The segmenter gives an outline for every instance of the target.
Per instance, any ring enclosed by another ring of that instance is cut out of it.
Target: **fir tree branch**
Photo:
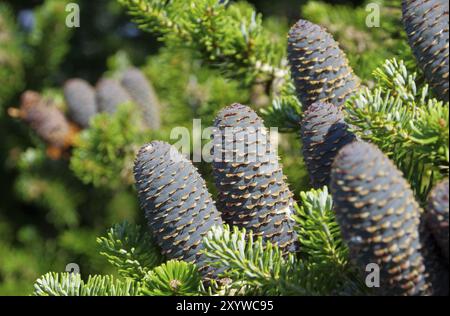
[[[140,118],[134,104],[128,103],[119,106],[117,110],[114,114],[104,113],[100,113],[93,118],[90,128],[86,129],[81,133],[73,151],[70,163],[70,167],[77,177],[87,184],[92,184],[97,187],[101,186],[113,189],[126,183],[129,184],[133,183],[132,169],[135,153],[145,138],[145,133],[142,132]]]
[[[4,3],[0,3],[0,118],[3,114],[3,107],[7,106],[6,102],[16,93],[22,88],[23,84],[24,70],[23,59],[23,53],[20,40],[17,35],[17,31],[12,11],[8,4]]]
[[[300,101],[296,98],[295,88],[291,81],[281,89],[280,94],[273,99],[271,106],[261,109],[261,114],[265,121],[265,125],[269,127],[278,127],[280,132],[293,132],[298,133],[300,129],[300,123],[302,115],[302,107]]]
[[[301,252],[307,257],[310,262],[325,263],[331,263],[340,268],[335,270],[346,270],[348,263],[348,250],[346,246],[343,242],[339,226],[335,218],[332,199],[328,191],[327,186],[320,190],[311,190],[307,192],[301,192],[299,204],[296,208],[296,214],[294,215],[301,244]]]
[[[140,226],[131,224],[124,222],[109,229],[106,236],[97,238],[97,242],[100,248],[100,254],[106,257],[110,263],[116,267],[122,276],[131,278],[137,280],[141,280],[149,271],[162,262],[162,258],[160,250],[153,242],[149,234],[142,233]]]
[[[139,292],[139,284],[129,279],[123,281],[121,280],[116,280],[111,276],[99,276],[101,275],[90,276],[86,282],[81,279],[80,274],[70,273],[55,273],[51,272],[44,275],[35,282],[33,295],[36,296],[136,296]]]
[[[208,0],[187,1],[181,0],[170,1],[162,0],[118,0],[128,11],[138,25],[144,30],[159,34],[161,39],[169,46],[175,46],[187,48],[196,53],[201,59],[222,71],[227,77],[239,79],[249,85],[256,80],[267,82],[274,82],[287,76],[287,68],[283,65],[284,43],[272,42],[272,37],[262,26],[262,18],[249,5],[242,3],[234,3],[230,4],[226,1]]]
[[[429,96],[427,84],[419,89],[416,83],[416,73],[410,74],[402,61],[398,62],[394,59],[386,61],[384,65],[376,70],[374,74],[379,83],[374,90],[365,89],[357,96],[346,104],[347,120],[354,127],[354,131],[363,139],[374,143],[396,163],[410,182],[418,197],[423,201],[434,184],[444,177],[448,176],[449,154],[448,105]]]
[[[39,142],[37,148],[32,147],[23,152],[17,160],[17,167],[19,174],[14,183],[14,189],[23,201],[34,204],[46,212],[46,219],[58,228],[74,227],[79,224],[80,216],[78,208],[83,201],[84,195],[80,188],[80,183],[67,168],[67,162],[60,160],[53,160],[47,159],[45,149]]]
[[[339,225],[336,221],[332,198],[326,186],[317,190],[313,189],[309,191],[300,193],[300,197],[299,206],[296,205],[296,213],[293,217],[297,224],[296,228],[298,232],[301,245],[300,249],[302,258],[308,263],[308,268],[314,272],[319,271],[325,272],[332,283],[326,279],[320,282],[321,292],[328,294],[363,294],[366,290],[358,275],[354,266],[349,261],[348,247],[343,241]]]
[[[155,268],[146,275],[143,280],[141,293],[145,295],[170,296],[187,296],[200,295],[202,286],[201,280],[201,276],[196,265],[192,263],[174,260],[171,260]]]
[[[47,217],[50,222],[59,228],[77,226],[79,222],[79,215],[77,211],[78,204],[76,200],[77,196],[72,193],[68,187],[64,186],[62,182],[58,179],[47,179],[39,177],[39,175],[33,175],[23,172],[17,179],[15,185],[15,189],[20,195],[24,202],[33,202],[48,212]]]
[[[287,268],[288,262],[293,263],[295,258],[291,255],[285,260],[282,256],[281,251],[270,243],[263,244],[262,238],[254,239],[252,232],[247,233],[245,229],[240,230],[234,226],[232,231],[227,225],[213,227],[204,240],[204,244],[206,249],[205,254],[210,260],[212,265],[225,269],[224,275],[229,277],[240,286],[243,285],[246,290],[251,292],[255,291],[261,294],[278,294],[278,290],[280,286],[280,271],[283,267]]]
[[[361,288],[353,278],[348,274],[337,275],[335,271],[336,265],[332,262],[317,262],[295,258],[291,253],[286,257],[282,256],[277,246],[269,243],[264,244],[261,238],[255,240],[252,233],[240,230],[235,227],[232,230],[225,224],[223,227],[214,227],[204,239],[205,253],[210,260],[210,264],[224,270],[223,276],[233,280],[221,287],[217,287],[213,291],[220,294],[257,295],[329,295],[338,293],[351,284],[354,289]]]
[[[73,33],[73,29],[66,26],[66,5],[70,2],[67,0],[48,0],[34,10],[35,22],[32,30],[26,37],[27,50],[26,67],[29,84],[35,86],[46,83],[45,81],[49,79],[57,70],[70,48],[69,41]]]
[[[217,69],[212,69],[208,67],[204,67],[199,60],[193,58],[193,53],[185,49],[179,50],[174,50],[164,46],[157,55],[149,57],[147,64],[143,70],[153,83],[162,102],[169,105],[171,110],[162,112],[164,124],[165,125],[161,127],[169,130],[160,135],[170,134],[170,127],[176,126],[185,125],[187,121],[196,118],[201,117],[203,121],[208,123],[213,122],[216,114],[225,104],[231,104],[235,102],[247,103],[250,97],[248,89],[239,88],[240,83],[234,80],[230,80],[222,76]]]

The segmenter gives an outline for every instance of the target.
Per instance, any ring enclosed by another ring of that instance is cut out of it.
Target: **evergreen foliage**
[[[35,289],[33,295],[38,296],[133,296],[137,294],[138,287],[136,285],[132,280],[120,281],[122,280],[116,280],[111,276],[90,276],[86,282],[81,279],[80,274],[70,273],[48,273],[37,280],[35,284]]]
[[[7,4],[1,2],[0,7],[0,118],[3,113],[3,108],[10,99],[17,91],[21,89],[23,85],[24,69],[20,44],[21,46],[20,40],[16,37],[17,29],[11,10]]]
[[[144,72],[150,79],[158,93],[158,96],[161,101],[161,105],[165,110],[161,111],[162,129],[166,126],[185,126],[187,120],[201,117],[204,124],[209,124],[213,121],[217,111],[225,105],[239,101],[244,103],[249,101],[251,97],[248,90],[240,87],[239,81],[229,80],[221,76],[219,70],[207,68],[203,66],[200,60],[193,58],[193,53],[186,49],[174,50],[163,47],[158,55],[149,57],[143,69]]]
[[[94,117],[91,123],[91,127],[85,130],[79,135],[74,148],[70,162],[70,167],[76,175],[85,183],[89,183],[98,186],[113,188],[113,189],[123,185],[124,182],[130,184],[132,183],[132,166],[135,154],[144,136],[140,127],[141,118],[133,103],[124,103],[118,107],[117,112],[112,115],[106,113],[102,113]]]
[[[350,284],[352,288],[356,289],[353,294],[361,293],[359,280],[352,278],[347,269],[340,269],[337,265],[342,264],[341,268],[346,264],[328,261],[322,262],[313,260],[301,260],[290,254],[284,257],[278,247],[269,242],[264,243],[261,237],[256,239],[251,232],[246,233],[245,229],[240,230],[236,227],[231,230],[228,226],[212,228],[205,240],[206,254],[211,260],[212,265],[225,269],[224,275],[232,279],[220,289],[219,294],[248,295],[332,295],[338,293]]]
[[[103,188],[95,189],[89,185],[83,185],[69,168],[70,148],[63,152],[51,150],[33,130],[6,115],[5,108],[20,104],[19,94],[25,89],[38,90],[43,100],[59,111],[66,112],[66,107],[60,87],[68,74],[71,62],[67,57],[69,45],[74,46],[69,40],[75,29],[67,28],[65,22],[67,14],[65,1],[46,0],[42,4],[20,3],[8,1],[1,3],[0,21],[6,18],[12,23],[8,28],[9,35],[4,47],[1,40],[0,51],[2,56],[13,56],[22,66],[16,68],[14,73],[2,75],[11,68],[0,66],[1,87],[11,86],[8,99],[1,98],[0,133],[2,137],[0,144],[0,186],[3,192],[0,204],[0,233],[1,237],[0,254],[0,294],[30,294],[33,279],[49,270],[62,271],[67,263],[76,260],[86,273],[110,272],[95,248],[95,236],[106,226],[126,218],[133,218],[137,205],[133,192],[123,187],[112,194]],[[50,116],[43,115],[44,126],[54,126]],[[17,76],[22,76],[19,87],[13,88]],[[7,48],[9,52],[3,55],[3,48]],[[82,0],[81,8],[85,6],[86,1]],[[76,52],[80,51],[83,47],[77,47]],[[16,112],[8,110],[8,114]],[[66,65],[61,67],[63,60]]]
[[[201,294],[201,290],[202,286],[201,281],[201,277],[195,264],[181,261],[171,260],[157,267],[145,276],[143,283],[141,292],[145,295],[149,295],[156,296],[160,295],[169,296],[193,296]]]
[[[303,113],[302,105],[295,95],[295,87],[291,82],[283,87],[278,97],[273,98],[272,104],[268,107],[261,109],[262,116],[267,126],[277,127],[280,132],[296,132],[298,130]]]
[[[116,225],[109,229],[106,236],[97,238],[97,243],[99,244],[100,254],[106,257],[111,264],[116,267],[122,276],[137,279],[143,278],[150,270],[162,262],[162,258],[159,253],[160,251],[148,234],[141,234],[141,227],[124,222]]]
[[[301,192],[299,204],[296,208],[296,213],[294,218],[297,223],[297,229],[302,246],[301,250],[301,254],[307,258],[307,260],[318,264],[327,264],[334,265],[334,270],[335,276],[343,272],[352,270],[348,263],[348,251],[347,246],[343,243],[340,230],[335,218],[335,213],[333,209],[333,202],[326,186],[321,189],[315,189],[305,192]]]
[[[27,58],[26,68],[27,82],[36,89],[41,88],[50,81],[52,76],[55,76],[69,49],[69,41],[73,33],[73,29],[66,26],[66,4],[75,1],[63,0],[47,0],[33,11],[34,21],[31,31],[27,33],[24,39]]]
[[[448,108],[440,79],[448,76],[448,59],[439,60],[448,48],[448,26],[437,11],[440,1],[404,1],[434,7],[419,21],[405,9],[406,33],[402,23],[401,1],[360,1],[359,5],[304,1],[297,12],[294,3],[283,17],[273,15],[282,1],[270,4],[273,9],[265,19],[252,5],[244,1],[190,0],[120,0],[108,3],[80,0],[83,28],[73,29],[65,27],[67,1],[46,0],[28,10],[34,22],[23,21],[22,6],[9,0],[0,6],[0,109],[9,108],[0,118],[0,188],[5,197],[0,200],[0,294],[32,293],[32,280],[36,280],[33,295],[285,295],[448,294],[448,258],[441,248],[448,240],[448,195],[443,194],[441,180],[448,178],[449,153]],[[204,126],[265,129],[261,116],[267,127],[279,127],[279,152],[266,151],[267,165],[203,162],[194,166],[177,152],[174,158],[168,152],[174,126],[190,129],[200,117]],[[83,78],[87,87],[97,81],[94,102],[92,86],[86,96],[91,110],[85,114],[63,87],[69,78]],[[367,258],[380,264],[382,289],[373,291],[367,288],[362,273]],[[368,4],[381,8],[381,27],[367,27]],[[17,110],[22,91],[39,91],[35,100]],[[68,262],[80,263],[82,275],[61,273]],[[424,42],[417,42],[412,28],[420,24]],[[331,100],[333,104],[311,105],[312,98]],[[320,175],[308,182],[308,171],[316,169]],[[29,118],[31,129],[14,117]],[[250,104],[252,108],[240,106],[224,107],[232,103]],[[261,1],[248,0],[261,10]],[[141,229],[145,214],[149,228]],[[147,151],[149,143],[158,148],[153,152]],[[287,41],[289,27],[301,18],[293,28]],[[327,188],[331,164],[332,184]],[[429,43],[433,33],[440,41]],[[438,54],[428,55],[423,46]],[[439,23],[433,24],[431,17],[439,17]],[[372,144],[363,146],[355,138]],[[261,165],[275,172],[265,173]],[[102,237],[94,238],[111,226]]]
[[[300,241],[304,246],[302,260],[291,254],[283,256],[279,247],[269,242],[264,244],[261,237],[256,239],[251,231],[247,233],[245,229],[240,230],[235,226],[232,230],[228,225],[212,227],[203,240],[204,248],[202,252],[206,257],[207,262],[221,272],[219,282],[213,280],[208,289],[203,288],[196,266],[182,261],[171,260],[157,267],[153,266],[156,261],[147,259],[159,253],[148,238],[148,233],[142,232],[138,226],[125,223],[111,229],[106,236],[98,239],[102,252],[119,270],[123,276],[131,277],[140,288],[136,295],[197,295],[212,294],[247,295],[251,294],[276,295],[329,295],[341,293],[351,287],[353,295],[364,293],[361,281],[355,277],[354,268],[347,260],[347,249],[341,238],[339,228],[335,220],[330,196],[325,187],[324,190],[313,190],[302,194],[302,207],[297,208],[296,220]],[[50,274],[43,277],[47,286],[44,293],[62,293],[58,275]],[[42,288],[43,282],[40,278],[34,287]],[[145,267],[145,275],[140,274]],[[135,249],[132,253],[126,249]]]
[[[429,96],[427,84],[421,87],[416,82],[416,74],[408,72],[403,62],[394,60],[388,60],[373,73],[377,81],[377,86],[373,90],[365,89],[352,100],[346,104],[347,120],[355,129],[355,133],[364,140],[369,141],[375,144],[392,159],[403,172],[412,185],[417,194],[423,202],[434,183],[448,175],[449,155],[449,112],[448,105]]]
[[[262,26],[261,15],[257,14],[251,6],[245,3],[237,3],[225,1],[207,0],[201,0],[193,2],[186,1],[136,0],[120,0],[119,2],[127,9],[135,22],[144,30],[157,33],[164,42],[169,46],[185,47],[194,52],[206,62],[219,69],[228,77],[238,79],[245,83],[250,84],[257,79],[272,83],[275,79],[286,77],[286,71],[281,62],[283,54],[283,43],[270,41],[270,34]]]

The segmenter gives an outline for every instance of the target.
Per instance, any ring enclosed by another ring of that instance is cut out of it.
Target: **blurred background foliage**
[[[110,76],[129,65],[140,67],[153,84],[161,103],[162,128],[141,136],[129,131],[122,142],[138,145],[155,138],[169,140],[170,131],[175,126],[182,126],[192,129],[192,118],[201,118],[203,126],[210,126],[218,109],[235,102],[250,104],[257,108],[267,106],[270,100],[263,87],[256,85],[248,89],[238,81],[226,79],[216,70],[208,68],[186,51],[164,48],[151,36],[138,30],[115,0],[44,0],[0,0],[0,285],[0,295],[26,295],[31,293],[33,281],[47,271],[64,271],[66,264],[73,262],[79,264],[83,275],[98,273],[112,273],[106,261],[98,255],[95,238],[113,224],[125,220],[132,223],[142,221],[132,184],[117,178],[123,157],[112,157],[106,166],[99,165],[92,169],[84,169],[84,159],[89,160],[89,145],[80,145],[71,162],[68,158],[53,160],[47,158],[45,144],[22,122],[7,115],[7,108],[19,105],[21,93],[26,90],[35,90],[55,101],[61,109],[65,109],[61,87],[68,78],[80,77],[94,85],[101,76]],[[264,25],[283,42],[286,38],[287,30],[300,16],[327,27],[342,46],[356,72],[366,84],[370,85],[371,72],[387,58],[396,57],[414,65],[400,23],[399,1],[377,0],[381,8],[381,28],[366,28],[366,1],[347,1],[249,0],[264,17]],[[291,189],[297,197],[300,191],[308,188],[306,170],[302,166],[299,141],[294,134],[282,134],[280,141],[280,154]],[[99,117],[87,133],[86,138],[107,139],[121,133],[120,122],[129,126],[132,115],[125,108],[113,117]],[[77,2],[81,9],[81,28],[65,27],[66,12],[65,7],[68,2]],[[208,164],[199,163],[198,166],[213,193],[211,173]],[[113,123],[114,129],[103,128]],[[128,168],[132,163],[132,159],[127,159]]]

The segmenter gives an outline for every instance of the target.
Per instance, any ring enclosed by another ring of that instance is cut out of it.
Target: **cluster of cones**
[[[160,125],[159,103],[153,88],[143,73],[135,68],[129,68],[120,74],[120,80],[105,78],[100,79],[95,88],[83,79],[74,78],[67,81],[63,86],[65,100],[67,108],[67,117],[52,99],[44,97],[37,92],[29,90],[22,93],[20,108],[10,108],[8,112],[10,116],[19,118],[26,122],[47,145],[47,155],[53,159],[60,159],[74,145],[80,131],[90,127],[91,119],[98,113],[103,112],[113,114],[117,109],[119,105],[129,102],[135,103],[142,113],[143,123],[148,129],[158,129]]]
[[[448,258],[449,223],[448,178],[439,183],[430,194],[428,206],[423,210],[416,201],[409,185],[395,165],[376,147],[360,140],[351,132],[345,120],[342,108],[346,100],[358,90],[359,81],[353,73],[344,54],[329,34],[323,28],[301,19],[290,30],[288,51],[292,77],[296,85],[297,95],[303,106],[304,114],[301,124],[301,136],[303,143],[303,154],[313,187],[329,186],[333,196],[336,214],[344,239],[349,247],[352,260],[364,272],[367,264],[376,263],[380,268],[380,286],[375,292],[382,295],[448,295]],[[418,62],[437,97],[448,102],[448,58],[449,54],[448,27],[448,2],[436,0],[404,0],[403,5],[403,19],[410,43]]]
[[[155,141],[143,146],[137,156],[134,169],[135,178],[141,207],[144,211],[152,234],[167,258],[185,260],[196,263],[207,278],[214,272],[206,263],[206,257],[199,251],[203,248],[202,239],[212,226],[224,223],[250,230],[257,236],[261,236],[264,240],[276,243],[285,253],[298,251],[298,238],[293,228],[294,224],[290,216],[294,212],[292,194],[288,188],[272,144],[266,138],[252,139],[251,133],[267,133],[262,120],[250,107],[239,104],[234,104],[220,111],[215,121],[213,137],[217,139],[216,144],[229,141],[231,148],[236,148],[237,142],[243,146],[235,150],[234,157],[252,154],[257,147],[252,147],[254,141],[258,142],[264,149],[258,159],[222,159],[222,150],[229,147],[216,146],[212,148],[214,160],[212,164],[216,186],[219,192],[217,206],[206,187],[205,182],[191,162],[183,156],[172,146],[165,142]],[[235,131],[243,132],[240,137],[227,138],[225,127],[231,128]]]
[[[288,55],[298,98],[303,104],[304,114],[301,124],[304,158],[314,187],[329,186],[334,199],[336,216],[344,239],[349,247],[352,261],[364,272],[367,265],[376,263],[380,269],[380,286],[375,292],[381,295],[448,295],[448,256],[449,224],[448,179],[438,184],[431,193],[425,210],[419,206],[408,183],[394,164],[375,146],[359,140],[349,129],[341,109],[345,101],[359,90],[360,81],[354,74],[345,55],[331,36],[322,27],[301,19],[290,30],[288,40]],[[216,186],[219,192],[217,206],[213,201],[195,167],[167,143],[153,142],[143,147],[137,156],[134,171],[140,202],[149,222],[151,231],[167,257],[196,262],[203,271],[212,272],[200,251],[202,238],[212,225],[226,223],[251,230],[254,234],[278,245],[286,252],[296,252],[299,246],[290,215],[293,210],[292,194],[287,187],[278,160],[269,142],[257,162],[227,160],[222,158],[226,153],[221,145],[213,148],[221,157],[212,163]],[[412,0],[403,2],[404,23],[419,65],[423,69],[437,96],[448,101],[448,82],[441,79],[448,77],[448,5],[439,0],[421,1]],[[257,114],[246,106],[234,104],[221,111],[215,121],[215,133],[221,134],[228,127],[244,130],[253,127],[246,135],[231,140],[243,146],[233,149],[233,157],[248,154],[253,133],[264,132],[265,128]]]

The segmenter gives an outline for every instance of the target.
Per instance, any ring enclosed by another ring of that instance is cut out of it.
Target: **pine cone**
[[[427,219],[427,223],[442,252],[446,259],[448,266],[449,256],[449,181],[448,178],[436,185],[431,192],[428,199]]]
[[[126,90],[122,87],[120,83],[112,79],[101,79],[97,84],[96,91],[96,100],[99,112],[114,113],[119,105],[131,101],[131,98],[128,94]]]
[[[406,180],[402,177],[401,173],[387,157],[376,147],[370,144],[362,142],[353,142],[342,149],[335,158],[332,168],[330,186],[336,210],[336,214],[344,239],[350,248],[350,256],[363,271],[367,264],[373,263],[378,264],[380,271],[380,287],[376,290],[383,295],[428,295],[432,293],[430,284],[426,274],[423,256],[420,251],[421,247],[419,233],[420,209]]]
[[[427,226],[426,220],[422,217],[421,219],[420,230],[421,250],[424,260],[426,275],[432,285],[432,294],[436,296],[449,296],[449,282],[448,259],[446,265],[438,245]]]
[[[163,253],[169,259],[175,259],[195,262],[203,273],[207,274],[211,272],[205,264],[205,256],[198,253],[203,248],[202,239],[213,225],[221,225],[222,221],[213,201],[207,189],[204,181],[198,173],[196,168],[173,147],[165,142],[155,141],[142,147],[137,156],[134,168],[135,179],[141,207],[144,211],[151,231]]]
[[[298,238],[293,228],[293,221],[289,218],[293,211],[292,194],[284,181],[284,177],[275,150],[268,140],[267,133],[262,120],[253,110],[246,106],[238,104],[233,104],[220,112],[216,118],[214,125],[213,172],[219,193],[218,198],[218,206],[224,220],[231,225],[252,230],[254,234],[279,245],[281,249],[291,252],[297,251]]]
[[[22,94],[20,110],[20,117],[29,124],[32,129],[48,144],[55,147],[63,148],[68,146],[71,130],[70,126],[63,113],[48,100],[44,100],[39,93],[32,91],[27,91]]]
[[[331,167],[333,161],[339,150],[347,144],[355,140],[355,135],[348,131],[348,126],[345,122],[343,113],[339,108],[331,104],[327,103],[316,102],[310,106],[304,114],[301,124],[301,136],[303,144],[303,154],[306,166],[310,175],[311,183],[314,188],[319,188],[329,184]]]
[[[301,102],[305,110],[312,104],[319,101],[326,102],[339,106],[359,88],[360,82],[353,72],[344,53],[340,49],[336,41],[320,26],[304,20],[299,20],[291,29],[288,36],[288,57],[291,67],[291,74],[295,84],[298,98]]]
[[[97,110],[95,90],[89,83],[84,80],[80,79],[69,79],[64,85],[64,95],[67,103],[68,109],[68,114],[72,121],[79,125],[80,127],[85,128],[89,127],[90,119],[96,114]]]
[[[403,21],[410,45],[416,58],[418,64],[424,73],[427,80],[439,98],[444,101],[449,101],[449,4],[447,0],[403,0]]]
[[[139,106],[143,113],[144,119],[148,127],[154,130],[158,130],[160,127],[160,119],[159,102],[152,86],[143,73],[139,70],[135,68],[130,68],[123,73],[121,81],[122,85],[133,99]]]

